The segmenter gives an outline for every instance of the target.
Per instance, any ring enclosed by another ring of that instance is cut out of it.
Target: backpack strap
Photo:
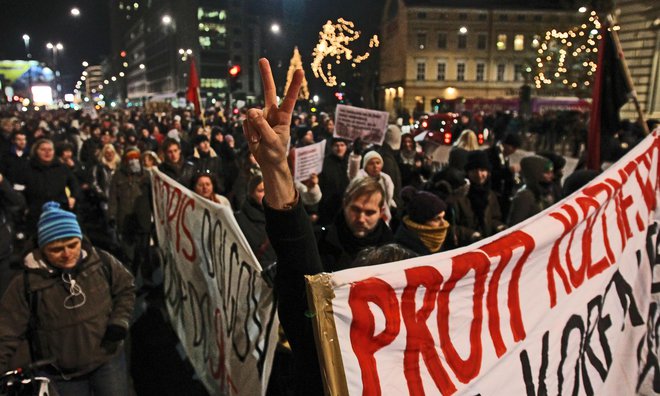
[[[42,358],[42,351],[41,344],[37,335],[37,329],[39,324],[38,315],[38,292],[31,290],[29,279],[29,274],[27,270],[23,270],[23,275],[24,291],[26,300],[28,304],[30,314],[26,334],[26,338],[28,343],[31,361],[36,361]]]

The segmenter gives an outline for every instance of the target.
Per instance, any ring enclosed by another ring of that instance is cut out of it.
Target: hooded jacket
[[[551,183],[546,186],[542,186],[543,175],[547,165],[551,164],[551,161],[545,157],[534,155],[522,159],[520,164],[522,177],[525,184],[514,196],[512,200],[508,217],[507,224],[511,226],[521,222],[526,219],[531,217],[547,208],[555,203],[557,199],[553,194],[553,184]]]
[[[108,361],[120,351],[119,345],[106,349],[100,345],[108,325],[115,325],[128,329],[135,301],[135,287],[133,277],[115,257],[109,256],[109,271],[104,269],[98,251],[90,244],[83,240],[81,260],[71,272],[72,277],[80,287],[85,297],[84,302],[79,295],[66,301],[77,308],[65,307],[65,299],[70,298],[69,286],[63,281],[63,271],[48,264],[37,248],[24,258],[24,266],[30,290],[37,295],[36,308],[37,321],[35,342],[40,346],[41,358],[55,358],[55,371],[73,377],[89,373]],[[9,362],[27,331],[31,312],[25,288],[26,283],[23,276],[15,276],[0,302],[0,372],[7,371]]]
[[[128,233],[145,233],[149,231],[151,215],[149,193],[150,195],[150,179],[148,174],[143,171],[139,173],[131,173],[123,162],[119,170],[113,175],[109,191],[108,210],[108,218],[116,221],[118,232],[123,234]]]

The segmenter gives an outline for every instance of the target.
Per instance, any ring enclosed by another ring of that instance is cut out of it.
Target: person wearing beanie
[[[485,150],[487,154],[492,168],[491,177],[491,188],[497,196],[502,212],[503,218],[507,218],[509,212],[510,202],[514,192],[519,186],[519,181],[517,177],[519,170],[519,165],[511,163],[510,158],[521,146],[521,139],[519,135],[514,133],[509,133],[500,141]]]
[[[403,221],[397,230],[394,237],[394,242],[407,248],[420,255],[426,255],[439,252],[443,246],[449,227],[449,222],[445,220],[446,204],[438,197],[430,192],[422,191],[417,191],[413,188],[409,186],[402,190],[402,195],[409,195],[409,197],[404,196],[401,198],[408,201],[406,206],[407,214],[403,217]]]
[[[8,371],[22,341],[27,339],[32,361],[43,359],[54,359],[53,363],[42,370],[53,383],[61,396],[80,395],[80,389],[103,389],[104,394],[129,395],[129,386],[123,342],[127,335],[135,301],[135,287],[133,277],[118,260],[108,253],[94,247],[83,236],[75,215],[62,209],[58,202],[47,202],[43,207],[38,223],[38,246],[23,258],[23,275],[14,277],[0,301],[0,372]]]
[[[468,153],[465,169],[470,184],[467,196],[453,196],[451,204],[455,214],[452,219],[458,246],[464,246],[492,235],[506,228],[503,221],[498,200],[495,194],[490,187],[490,176],[491,166],[485,151],[477,150]]]
[[[524,184],[521,189],[517,191],[511,202],[511,207],[507,222],[509,226],[515,225],[553,205],[560,197],[556,190],[554,182],[554,166],[551,160],[545,157],[537,155],[522,158],[520,165]]]
[[[357,178],[370,177],[379,182],[385,192],[385,218],[387,223],[392,218],[391,209],[396,208],[397,204],[394,198],[394,184],[391,177],[383,171],[383,158],[376,150],[371,150],[366,153],[362,159],[362,168],[358,171],[354,173],[355,169],[355,163],[362,157],[353,155],[349,158],[349,177],[352,181]]]

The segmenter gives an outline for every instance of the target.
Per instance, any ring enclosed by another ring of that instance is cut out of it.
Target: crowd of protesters
[[[45,204],[52,203],[73,214],[88,242],[113,254],[142,284],[152,287],[148,280],[158,263],[153,252],[158,243],[152,221],[150,171],[156,168],[202,197],[233,209],[238,223],[263,268],[274,268],[280,280],[296,276],[287,268],[274,267],[288,242],[268,240],[267,217],[277,218],[264,204],[269,182],[254,155],[256,149],[243,129],[249,113],[242,111],[227,120],[219,109],[207,109],[203,120],[184,108],[165,112],[148,112],[143,108],[105,110],[97,114],[71,110],[19,112],[5,109],[0,115],[0,295],[8,288],[9,280],[24,269],[26,252],[38,246],[39,222]],[[315,245],[319,255],[319,271],[336,271],[352,267],[445,251],[471,244],[530,218],[574,191],[599,173],[578,168],[562,182],[566,159],[552,150],[542,150],[514,164],[511,156],[524,144],[524,131],[504,125],[494,140],[480,147],[474,130],[464,129],[450,150],[448,163],[441,166],[431,160],[426,147],[393,121],[388,127],[382,145],[370,145],[334,136],[333,114],[308,115],[302,112],[293,114],[290,122],[291,150],[324,140],[328,141],[322,172],[294,185],[296,201],[313,231],[313,241],[307,234],[302,240]],[[299,326],[307,308],[303,298],[279,289],[280,301],[292,302],[280,316],[294,349],[311,345],[309,321]],[[311,391],[320,384],[316,354],[309,350],[296,358],[297,372],[318,372],[305,380]],[[287,381],[276,377],[288,372],[276,363],[270,394],[286,394],[302,378],[291,374]],[[547,127],[541,147],[553,147],[554,127]],[[294,291],[301,291],[302,277],[296,277]],[[292,223],[283,217],[281,224]]]

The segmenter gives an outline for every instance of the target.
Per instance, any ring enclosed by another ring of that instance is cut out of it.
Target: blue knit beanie
[[[75,214],[61,209],[59,203],[51,201],[46,203],[42,206],[42,212],[38,224],[38,245],[41,248],[51,242],[62,239],[76,237],[82,239],[82,234],[81,229],[77,221]]]

